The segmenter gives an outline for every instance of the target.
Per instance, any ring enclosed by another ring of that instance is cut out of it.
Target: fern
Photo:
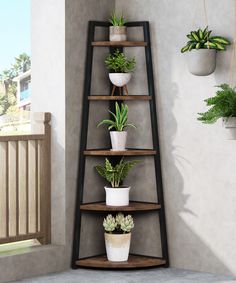
[[[124,161],[124,158],[121,159],[119,163],[114,166],[112,166],[112,165],[108,159],[106,157],[105,161],[105,165],[103,166],[99,165],[95,166],[96,169],[99,175],[104,178],[110,183],[111,183],[112,187],[115,188],[119,187],[122,181],[127,177],[130,170],[141,161],[137,160],[129,161]]]
[[[228,117],[236,117],[236,93],[235,88],[231,88],[230,86],[226,84],[221,84],[223,85],[217,86],[220,90],[216,91],[216,96],[208,98],[209,99],[203,100],[205,101],[207,106],[211,106],[211,108],[207,111],[203,113],[197,113],[201,116],[197,118],[199,119],[198,120],[204,123],[209,124],[215,123],[219,118]]]

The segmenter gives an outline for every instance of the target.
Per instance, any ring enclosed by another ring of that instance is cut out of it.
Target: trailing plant
[[[227,39],[223,37],[219,36],[211,36],[212,31],[211,30],[209,31],[207,26],[203,31],[203,29],[199,29],[195,31],[191,31],[187,36],[189,40],[185,46],[181,49],[182,54],[183,53],[187,51],[191,51],[193,49],[214,49],[219,51],[223,51],[226,50],[226,45],[230,45],[230,41]]]
[[[201,116],[197,119],[203,123],[210,124],[215,123],[219,118],[230,117],[236,117],[236,88],[232,88],[227,84],[223,84],[219,86],[216,86],[220,89],[217,91],[215,96],[204,100],[205,101],[207,106],[211,106],[211,108],[207,111],[203,113],[197,113]]]
[[[114,233],[119,234],[123,234],[130,233],[131,231],[134,227],[134,223],[133,219],[131,215],[124,216],[124,214],[123,213],[118,213],[115,218],[110,213],[105,219],[104,217],[103,226],[106,232],[111,234]]]
[[[123,14],[119,15],[114,11],[113,11],[109,20],[110,23],[114,26],[120,26],[120,27],[125,25],[126,21],[123,15],[121,15]]]
[[[128,73],[133,71],[135,67],[136,64],[135,57],[128,59],[123,52],[121,52],[117,49],[114,53],[110,54],[109,54],[105,60],[105,64],[108,70],[111,70],[112,72],[121,73]]]
[[[128,107],[126,104],[122,103],[120,108],[120,106],[116,101],[115,106],[116,113],[109,111],[108,112],[113,116],[114,120],[106,119],[100,122],[97,126],[98,127],[102,125],[108,125],[108,130],[110,130],[114,128],[115,130],[120,132],[124,130],[127,127],[131,127],[136,128],[136,126],[135,125],[131,123],[127,123],[128,117]]]
[[[99,175],[104,178],[111,184],[112,188],[119,188],[122,181],[127,177],[130,170],[136,165],[141,162],[138,160],[128,161],[124,161],[124,157],[120,160],[121,161],[114,166],[113,166],[107,158],[105,160],[105,165],[103,166],[99,165],[95,166],[96,169]]]

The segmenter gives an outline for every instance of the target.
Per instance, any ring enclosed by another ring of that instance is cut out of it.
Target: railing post
[[[32,134],[44,134],[45,138],[41,142],[39,149],[39,166],[40,182],[39,186],[40,192],[40,203],[39,207],[40,211],[39,216],[40,214],[40,231],[43,235],[43,238],[37,239],[43,244],[49,244],[51,240],[51,128],[50,124],[51,118],[51,113],[33,113],[31,118],[32,122]]]

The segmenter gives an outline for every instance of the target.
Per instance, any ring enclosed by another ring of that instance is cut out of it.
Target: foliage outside
[[[128,106],[123,103],[121,104],[121,108],[117,102],[116,101],[115,106],[116,113],[114,113],[108,110],[109,113],[113,116],[114,120],[106,119],[100,122],[97,126],[98,127],[102,125],[108,125],[108,130],[110,130],[114,128],[115,130],[120,132],[124,130],[127,127],[131,127],[136,128],[136,126],[132,123],[127,123],[128,119]]]
[[[19,56],[15,58],[15,61],[11,68],[7,69],[4,70],[0,75],[0,82],[2,85],[4,89],[4,91],[0,91],[0,115],[7,114],[15,113],[18,112],[16,93],[17,93],[17,86],[16,82],[13,81],[13,79],[22,73],[23,73],[29,70],[31,66],[31,60],[29,56],[24,53],[19,55]]]
[[[230,45],[230,41],[227,39],[220,36],[210,36],[212,32],[208,30],[207,26],[203,31],[203,29],[199,29],[196,31],[191,31],[186,37],[190,40],[186,43],[188,44],[182,48],[181,51],[183,53],[187,51],[191,51],[193,49],[214,49],[219,51],[223,51],[226,50],[226,45]]]
[[[114,233],[119,234],[123,234],[130,233],[131,231],[134,227],[134,223],[133,219],[131,215],[127,215],[126,218],[123,213],[118,213],[115,218],[110,213],[105,219],[104,217],[103,226],[106,232],[111,234]]]
[[[138,160],[128,161],[124,161],[124,156],[120,161],[119,163],[114,166],[113,166],[107,158],[105,160],[105,165],[103,166],[99,165],[95,166],[96,169],[99,175],[104,178],[111,184],[112,188],[119,188],[122,181],[127,177],[130,170],[136,165],[141,162]]]
[[[135,57],[128,59],[125,55],[125,54],[121,52],[117,49],[113,54],[109,54],[105,60],[105,64],[108,70],[111,70],[112,72],[119,73],[128,73],[133,71],[134,69],[136,64]]]
[[[223,84],[219,86],[217,86],[220,90],[216,91],[216,96],[203,100],[206,102],[207,106],[211,106],[211,107],[207,112],[203,113],[197,113],[201,116],[197,119],[203,123],[210,124],[215,123],[219,118],[223,118],[236,117],[236,92],[235,88],[231,88],[228,84]]]
[[[109,20],[110,23],[114,26],[120,26],[120,27],[125,25],[126,21],[123,15],[124,14],[119,15],[114,11],[111,15],[110,19]]]

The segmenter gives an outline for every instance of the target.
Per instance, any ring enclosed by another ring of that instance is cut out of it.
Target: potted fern
[[[127,132],[123,130],[128,127],[131,127],[136,128],[136,126],[135,125],[131,123],[127,123],[128,117],[128,106],[123,103],[122,102],[121,107],[120,107],[118,103],[116,101],[115,106],[116,113],[109,111],[113,118],[112,120],[108,119],[106,119],[100,122],[97,127],[101,126],[102,125],[108,125],[108,130],[116,129],[114,130],[116,131],[110,131],[110,135],[112,147],[112,150],[117,151],[121,151],[125,150],[126,143],[127,137]]]
[[[209,75],[214,72],[216,65],[216,51],[222,51],[226,50],[226,46],[231,44],[229,40],[220,36],[211,36],[212,31],[207,28],[203,29],[199,29],[195,31],[191,31],[187,36],[188,40],[187,44],[181,49],[182,54],[183,53],[187,52],[187,60],[189,71],[193,74],[199,76],[205,76]]]
[[[201,116],[197,118],[199,119],[198,120],[206,124],[211,124],[215,123],[218,119],[222,118],[223,124],[223,125],[228,131],[228,136],[231,140],[236,138],[236,88],[232,88],[227,84],[223,84],[217,87],[220,89],[217,91],[215,96],[207,99],[205,101],[207,105],[211,107],[209,110],[203,113],[197,113]]]
[[[107,68],[107,69],[111,71],[109,74],[109,78],[113,85],[120,87],[127,85],[131,78],[131,73],[134,69],[136,64],[135,58],[129,58],[131,59],[126,58],[125,54],[121,52],[117,49],[114,53],[108,55],[106,59],[105,60],[105,64]]]
[[[108,260],[114,262],[120,262],[127,261],[128,259],[130,247],[131,237],[131,231],[134,227],[134,223],[133,219],[131,215],[123,216],[125,215],[121,213],[119,213],[114,217],[110,214],[105,218],[103,222],[103,226],[105,231],[104,238],[105,236],[105,244],[107,256]]]
[[[126,21],[123,15],[117,15],[115,11],[111,14],[111,16],[109,20],[109,22],[113,25],[109,27],[109,40],[112,41],[126,41],[127,39],[127,32],[126,27],[125,25]]]
[[[114,167],[106,157],[104,166],[100,165],[98,165],[95,167],[99,175],[104,178],[109,182],[111,186],[106,186],[104,187],[106,194],[106,205],[111,206],[125,206],[129,205],[129,192],[131,187],[129,186],[121,185],[122,181],[127,177],[129,172],[134,166],[140,162],[140,161],[136,160],[130,161],[124,161],[124,157]]]

